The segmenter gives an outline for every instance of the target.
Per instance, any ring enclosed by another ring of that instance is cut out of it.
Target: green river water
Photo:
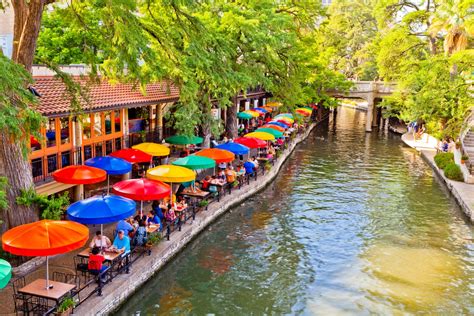
[[[268,188],[222,217],[203,233],[131,298],[117,313],[121,315],[237,315],[292,314],[315,315],[381,314],[386,315],[417,314],[474,314],[474,260],[473,229],[436,179],[432,171],[415,151],[405,147],[396,135],[364,132],[365,113],[340,107],[336,121],[314,131],[306,141],[298,146],[275,180]]]

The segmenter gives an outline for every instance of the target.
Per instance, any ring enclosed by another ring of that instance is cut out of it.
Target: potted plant
[[[160,240],[161,239],[159,235],[160,234],[149,234],[146,242],[145,247],[150,248],[155,244],[157,244]]]
[[[465,164],[465,162],[469,160],[469,157],[466,155],[462,155],[461,158],[461,164]]]
[[[58,315],[65,316],[71,315],[76,303],[72,297],[66,297],[61,303],[58,308]]]
[[[460,149],[461,148],[461,144],[458,140],[455,144],[456,149]]]
[[[198,203],[198,207],[203,208],[207,207],[209,203],[209,201],[207,200],[202,200]]]

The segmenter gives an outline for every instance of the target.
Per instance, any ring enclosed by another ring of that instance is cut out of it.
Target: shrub
[[[452,162],[451,162],[447,164],[444,169],[444,175],[449,179],[457,181],[464,181],[463,173],[462,172],[460,168],[456,163]]]
[[[461,160],[467,161],[468,159],[469,161],[469,157],[466,155],[462,155]]]
[[[60,220],[66,209],[69,204],[69,199],[68,192],[58,196],[46,196],[38,194],[36,192],[33,188],[29,188],[31,189],[22,190],[20,195],[16,199],[16,204],[21,205],[29,206],[34,205],[38,208],[43,219]]]
[[[439,153],[435,155],[434,160],[436,164],[440,169],[444,169],[448,163],[454,162],[454,154],[452,153],[446,153],[442,152],[444,153]]]

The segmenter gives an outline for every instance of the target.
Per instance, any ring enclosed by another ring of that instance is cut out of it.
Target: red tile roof
[[[178,101],[179,97],[179,92],[178,88],[165,82],[156,83],[147,85],[146,90],[146,94],[142,94],[140,87],[130,83],[123,83],[111,84],[105,80],[98,84],[92,85],[89,89],[89,95],[90,103],[83,102],[83,109],[88,110],[97,111],[101,109],[114,108],[123,108],[149,105],[158,103]],[[38,109],[41,113],[47,116],[57,116],[70,114],[70,99],[61,80],[53,77],[35,77],[35,83],[33,86],[40,95]],[[85,79],[81,79],[77,76],[76,80],[82,84],[86,83]]]

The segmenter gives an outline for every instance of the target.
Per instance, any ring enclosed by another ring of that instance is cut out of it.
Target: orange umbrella
[[[202,156],[210,158],[216,161],[216,163],[225,163],[233,161],[235,159],[235,155],[231,152],[226,150],[214,148],[210,148],[208,149],[204,149],[196,153],[195,155],[200,156]]]
[[[70,221],[43,220],[33,223],[21,225],[11,229],[4,233],[2,237],[2,246],[4,250],[13,254],[21,256],[47,256],[46,275],[47,279],[46,284],[46,288],[50,288],[49,283],[49,265],[48,256],[65,253],[83,246],[89,238],[89,230],[85,225]]]
[[[266,124],[261,127],[263,128],[271,128],[276,130],[280,132],[285,132],[285,129],[279,126],[271,124]]]
[[[68,184],[91,184],[101,182],[107,179],[107,175],[106,171],[98,168],[81,165],[73,165],[57,170],[52,173],[53,178],[58,182]]]

